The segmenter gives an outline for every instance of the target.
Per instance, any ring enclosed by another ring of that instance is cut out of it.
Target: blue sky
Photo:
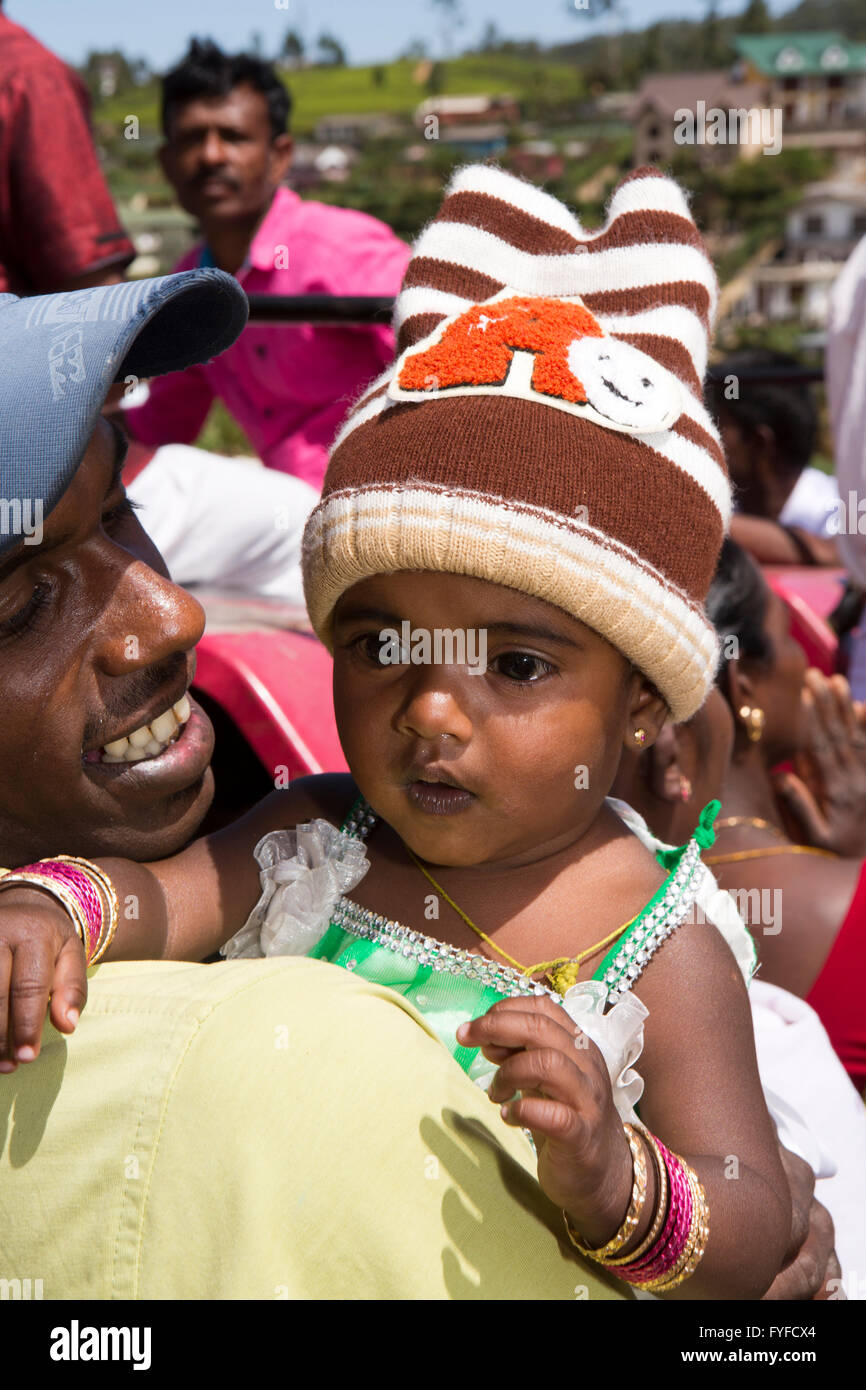
[[[441,25],[431,0],[286,0],[258,0],[5,0],[4,12],[69,61],[80,62],[89,49],[120,47],[132,56],[142,56],[161,69],[181,54],[190,35],[212,36],[226,48],[247,47],[253,30],[261,33],[266,54],[276,51],[287,29],[296,28],[313,42],[324,29],[333,32],[346,47],[350,62],[362,63],[393,58],[415,38],[426,38],[433,52],[441,41]],[[599,16],[598,0],[589,0],[588,11],[576,11],[573,0],[462,0],[466,23],[457,36],[458,46],[475,41],[490,20],[508,37],[537,39],[541,43],[561,41],[605,29],[610,23]],[[669,17],[700,18],[705,12],[704,0],[624,0],[624,15],[634,28]],[[721,0],[720,13],[727,15],[741,13],[747,0]],[[769,0],[774,14],[791,8],[792,0]]]

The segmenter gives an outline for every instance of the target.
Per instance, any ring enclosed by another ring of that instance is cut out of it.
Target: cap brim
[[[209,361],[233,343],[247,322],[248,301],[236,279],[216,269],[205,268],[159,278],[25,299],[0,294],[0,496],[6,503],[39,503],[46,517],[66,490],[84,454],[111,384],[129,377],[151,377]],[[9,530],[10,519],[22,514],[9,504],[1,514],[0,553],[19,543],[20,536]]]

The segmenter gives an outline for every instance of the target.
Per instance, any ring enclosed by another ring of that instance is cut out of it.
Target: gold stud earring
[[[633,731],[633,736],[639,746],[643,747],[647,738],[646,730],[642,728],[638,728]]]
[[[749,741],[755,743],[761,740],[765,723],[765,714],[762,708],[744,705],[739,708],[738,714],[745,726]]]

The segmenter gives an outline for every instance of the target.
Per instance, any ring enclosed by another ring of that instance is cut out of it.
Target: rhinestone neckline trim
[[[437,972],[463,975],[504,995],[547,996],[561,1002],[560,997],[556,992],[521,975],[510,967],[489,960],[484,956],[451,946],[360,906],[345,897],[340,897],[332,916],[332,924],[360,938],[388,948],[406,958],[414,958],[419,965],[432,967]]]
[[[546,995],[561,1003],[561,995],[545,986],[538,985],[510,967],[489,960],[483,956],[450,946],[359,906],[343,896],[339,901],[332,922],[358,936],[417,959],[438,971],[465,975],[487,984],[502,994]],[[685,921],[699,893],[702,868],[699,843],[692,837],[660,901],[636,923],[602,978],[608,990],[608,1006],[613,1007],[630,990],[664,940]],[[376,822],[377,816],[363,799],[359,797],[342,826],[344,833],[365,841]]]

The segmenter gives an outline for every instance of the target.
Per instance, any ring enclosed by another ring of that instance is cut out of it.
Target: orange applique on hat
[[[428,337],[404,351],[397,364],[387,395],[394,401],[421,401],[432,397],[498,393],[530,399],[583,416],[604,427],[626,433],[652,433],[669,427],[682,411],[682,395],[679,387],[652,357],[607,335],[595,317],[579,299],[521,295],[505,289],[490,299],[441,322]]]
[[[585,402],[587,392],[568,367],[567,350],[575,340],[586,336],[603,337],[603,331],[595,318],[582,304],[555,299],[513,295],[490,303],[476,305],[449,322],[435,344],[406,353],[397,374],[398,385],[408,391],[425,391],[465,386],[503,385],[517,350],[533,352],[535,359],[530,383],[535,391],[575,402]]]

